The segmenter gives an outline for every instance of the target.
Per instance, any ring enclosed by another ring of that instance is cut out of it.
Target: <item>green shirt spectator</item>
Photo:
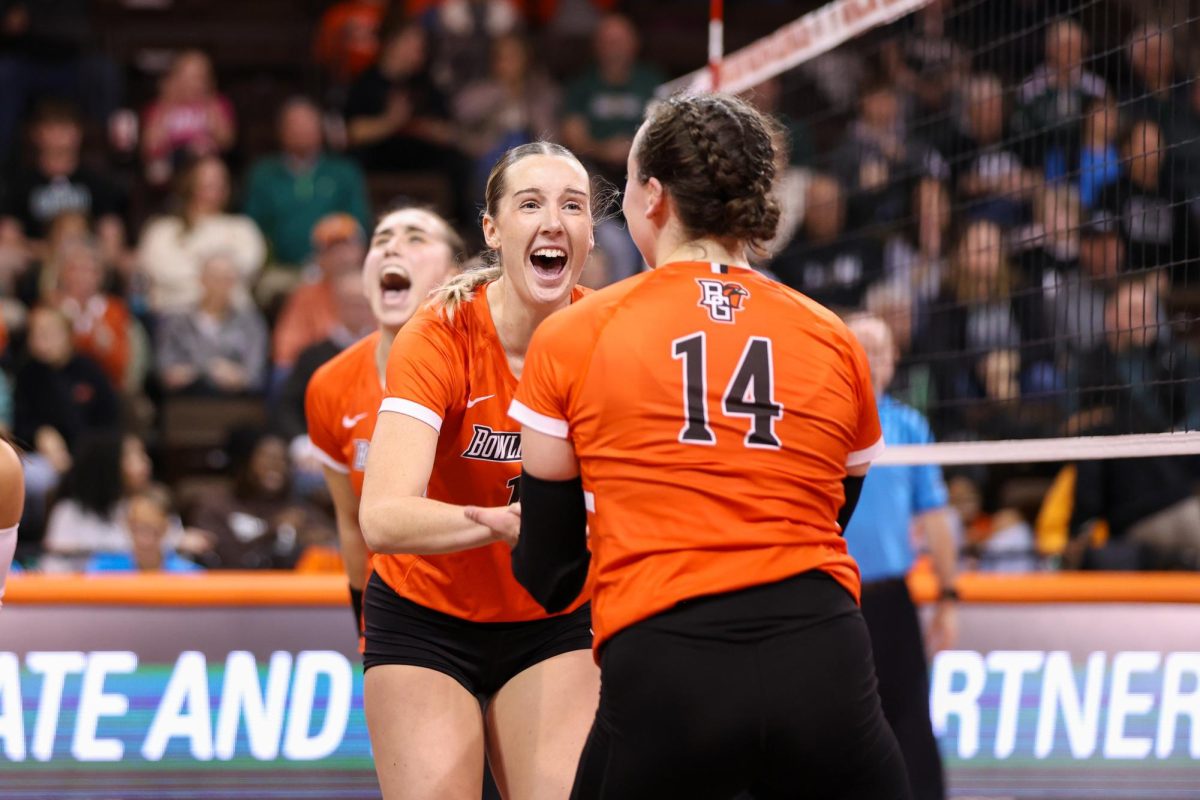
[[[616,179],[623,175],[632,139],[643,119],[645,109],[664,77],[655,69],[637,61],[638,37],[633,25],[624,16],[613,14],[604,18],[597,27],[594,42],[594,64],[568,88],[562,134],[564,144],[597,167],[608,177]]]
[[[595,140],[602,141],[616,137],[632,138],[643,120],[646,105],[653,98],[655,90],[664,82],[663,76],[653,67],[635,63],[624,83],[612,84],[604,78],[598,67],[592,67],[569,86],[566,108],[568,114],[582,116],[586,122],[590,136]]]
[[[306,99],[295,99],[286,103],[281,111],[279,134],[283,153],[260,160],[252,169],[247,184],[245,211],[258,225],[271,244],[273,262],[298,267],[307,262],[311,254],[310,234],[317,221],[334,211],[352,214],[366,230],[370,228],[371,221],[364,178],[358,166],[351,161],[322,151],[321,118],[318,108]]]

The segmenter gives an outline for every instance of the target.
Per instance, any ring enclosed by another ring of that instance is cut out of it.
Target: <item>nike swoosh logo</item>
[[[492,398],[496,396],[493,394],[483,396],[476,398],[468,399],[466,404],[466,408],[469,409],[473,407],[479,403]]]
[[[352,417],[347,415],[343,415],[342,422],[343,427],[347,429],[352,428],[361,420],[367,416],[367,413],[362,413]]]

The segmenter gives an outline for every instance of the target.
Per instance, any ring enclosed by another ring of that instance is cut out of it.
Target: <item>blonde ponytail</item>
[[[467,270],[451,278],[434,291],[431,302],[441,308],[441,312],[447,320],[453,320],[454,314],[459,306],[470,302],[478,288],[501,277],[502,273],[501,267],[496,264],[486,264],[479,267]]]

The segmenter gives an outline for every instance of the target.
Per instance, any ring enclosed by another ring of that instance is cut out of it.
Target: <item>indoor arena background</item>
[[[714,71],[710,6],[700,0],[0,0],[0,424],[25,446],[28,500],[14,575],[0,611],[0,798],[378,797],[362,709],[362,676],[329,501],[304,431],[303,388],[319,364],[374,325],[351,286],[374,214],[401,197],[429,204],[454,221],[474,249],[486,168],[511,145],[543,137],[571,146],[594,172],[621,187],[630,139],[652,99],[684,87],[738,90],[779,120],[781,229],[756,266],[839,311],[869,309],[889,320],[901,353],[892,393],[925,413],[940,444],[888,451],[889,462],[942,464],[959,537],[962,606],[955,649],[930,655],[930,708],[954,798],[1200,798],[1200,555],[1153,563],[1101,525],[1081,558],[1067,552],[1076,507],[1103,507],[1125,490],[1121,469],[1153,468],[1195,501],[1200,445],[1200,7],[1187,0],[741,0],[725,4]],[[189,363],[186,332],[208,302],[237,305],[241,347],[218,367]],[[158,491],[164,513],[150,521],[166,555],[151,568],[113,569],[129,538],[121,497]],[[642,264],[618,217],[603,224],[583,282],[598,287],[638,272]],[[927,566],[909,579],[919,600],[938,595]],[[606,73],[625,77],[621,92],[603,88]],[[53,328],[64,315],[70,334],[56,345]]]

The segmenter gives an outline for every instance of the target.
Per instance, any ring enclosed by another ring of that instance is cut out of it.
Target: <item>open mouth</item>
[[[535,250],[530,257],[530,262],[536,275],[542,278],[551,280],[560,276],[565,269],[567,262],[567,255],[564,249],[550,247],[545,247]]]
[[[383,298],[386,303],[398,303],[403,301],[411,287],[412,283],[408,275],[400,271],[386,271],[381,275],[380,282]]]

